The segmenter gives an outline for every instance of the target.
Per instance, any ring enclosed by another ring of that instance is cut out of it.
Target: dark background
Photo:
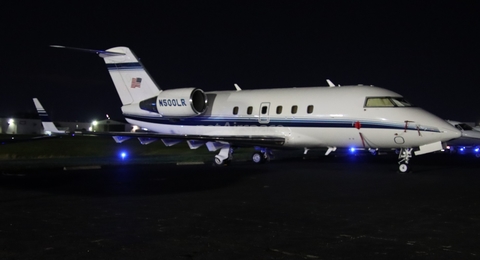
[[[55,3],[16,4],[8,2],[2,4],[1,27],[2,64],[1,73],[0,116],[9,116],[19,112],[34,112],[32,97],[38,97],[55,120],[74,120],[87,121],[104,118],[106,113],[115,118],[121,118],[121,104],[102,60],[93,54],[49,48],[50,44],[95,49],[106,49],[117,46],[128,46],[137,54],[161,88],[197,87],[206,91],[234,89],[234,82],[244,89],[283,87],[325,86],[327,78],[340,85],[360,84],[380,86],[402,94],[407,100],[443,118],[472,122],[480,120],[478,111],[480,40],[480,1],[425,1],[419,2],[331,1],[160,1],[152,5],[118,1],[114,2],[63,1]]]

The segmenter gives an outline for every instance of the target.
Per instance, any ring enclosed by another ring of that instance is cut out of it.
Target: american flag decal
[[[131,87],[132,88],[140,88],[141,84],[142,78],[132,78]]]

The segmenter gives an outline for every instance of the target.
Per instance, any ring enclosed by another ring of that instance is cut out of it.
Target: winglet
[[[234,84],[235,87],[237,91],[241,91],[242,90],[239,86],[238,84]]]

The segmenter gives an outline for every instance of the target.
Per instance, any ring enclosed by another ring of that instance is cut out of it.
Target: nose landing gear
[[[412,156],[413,148],[402,148],[399,153],[398,159],[399,159],[398,165],[399,163],[399,167],[398,169],[400,173],[406,173],[410,171],[411,169],[410,164],[409,166],[409,161]]]

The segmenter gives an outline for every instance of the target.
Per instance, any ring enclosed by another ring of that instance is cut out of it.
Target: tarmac
[[[197,165],[155,164],[129,164],[72,168],[50,168],[28,169],[1,173],[0,182],[0,259],[476,259],[480,258],[480,172],[480,159],[439,154],[413,158],[413,173],[397,174],[396,158],[387,157],[289,158],[259,165],[248,162],[235,162],[225,167],[213,167],[210,163]]]

